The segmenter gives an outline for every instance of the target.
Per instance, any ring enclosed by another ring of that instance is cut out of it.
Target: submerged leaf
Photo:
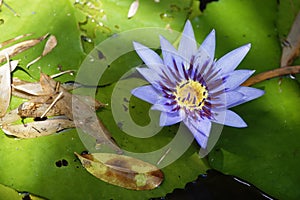
[[[108,183],[129,189],[136,190],[148,190],[153,189],[157,187],[162,183],[163,179],[163,175],[162,171],[155,166],[151,164],[138,159],[122,155],[105,153],[100,153],[86,154],[80,155],[75,152],[75,154],[80,160],[82,164],[87,170],[89,172],[96,177]]]

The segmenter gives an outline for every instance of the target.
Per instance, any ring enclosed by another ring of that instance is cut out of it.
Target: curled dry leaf
[[[28,63],[26,67],[28,68],[30,66],[39,60],[44,56],[48,54],[50,52],[55,48],[57,44],[57,40],[55,36],[54,35],[50,35],[50,36],[47,41],[45,45],[44,49],[42,53],[42,55],[41,55],[29,63]]]
[[[163,179],[163,175],[162,171],[155,166],[151,164],[138,159],[123,155],[104,153],[100,153],[86,154],[80,155],[75,152],[75,154],[80,160],[84,168],[90,173],[105,182],[125,188],[135,190],[149,190],[153,189],[157,187],[162,183]]]
[[[0,51],[0,63],[4,61],[5,61],[6,57],[4,56],[7,54],[10,56],[8,57],[12,57],[32,47],[36,45],[45,39],[48,35],[49,34],[47,34],[43,36],[35,39],[26,40],[22,42],[20,42],[4,49]]]
[[[284,43],[283,44],[282,54],[281,61],[281,67],[287,66],[291,64],[292,64],[293,60],[299,55],[300,51],[300,12],[299,12],[294,21],[290,31]]]
[[[15,77],[13,77],[12,86],[12,94],[15,96],[22,97],[20,98],[30,99],[36,96],[44,95],[48,95],[46,94],[45,94],[39,82],[29,82],[21,80]]]
[[[18,114],[18,109],[13,109],[15,110],[12,110],[4,115],[4,116],[0,118],[0,126],[5,124],[9,124],[21,119],[21,118]]]
[[[0,117],[3,117],[5,114],[8,108],[10,103],[11,91],[11,71],[13,71],[16,67],[18,63],[17,61],[10,62],[9,60],[9,62],[0,67]]]
[[[73,95],[66,90],[57,82],[50,77],[45,74],[41,74],[40,81],[42,87],[44,91],[50,92],[48,93],[54,92],[52,93],[62,92],[63,96],[56,104],[61,110],[64,115],[70,119],[73,120],[77,128],[79,128],[85,133],[95,138],[96,142],[96,148],[98,149],[102,146],[107,145],[118,153],[122,153],[123,152],[115,142],[111,135],[108,131],[104,126],[100,120],[90,120],[91,116],[95,115],[94,110],[88,105],[79,99],[77,96]],[[73,119],[73,115],[81,117],[79,118]],[[77,106],[72,106],[72,104],[75,105]]]
[[[24,34],[19,36],[18,36],[14,38],[10,39],[0,43],[0,48],[1,48],[14,42],[25,37],[32,35],[33,34]]]
[[[45,115],[46,117],[53,116],[57,116],[62,115],[64,114],[60,108],[55,104],[49,109],[47,113],[46,112],[49,107],[52,104],[48,103],[44,103],[34,102],[28,101],[30,102],[25,102],[21,104],[18,108],[18,112],[19,116],[24,118],[28,117],[35,118],[41,117],[45,112],[47,114]]]
[[[42,56],[45,56],[46,55],[54,49],[52,48],[55,48],[57,44],[57,40],[55,36],[54,35],[50,35],[50,36],[45,45],[44,49],[42,53]]]
[[[49,135],[64,130],[64,129],[73,128],[75,127],[74,123],[70,120],[65,118],[52,118],[42,121],[37,121],[24,124],[10,125],[3,125],[2,128],[5,134],[14,136],[20,138],[35,138],[37,137]]]
[[[21,92],[24,94],[31,95],[29,102],[24,103],[20,105],[18,110],[20,116],[25,117],[36,117],[47,116],[64,115],[71,120],[74,120],[76,127],[80,129],[85,133],[93,137],[96,141],[96,148],[98,149],[106,145],[118,153],[122,154],[122,150],[118,146],[113,139],[111,135],[108,131],[104,126],[100,120],[91,120],[91,116],[95,116],[95,108],[105,105],[95,100],[91,100],[91,98],[85,98],[83,101],[83,97],[79,97],[79,95],[73,95],[48,75],[41,73],[39,85],[37,91],[33,94],[31,91],[31,87],[34,87],[34,84],[25,84],[20,81],[16,80],[16,85],[12,88],[14,88],[14,92],[18,91],[19,96]],[[81,117],[79,118],[73,119],[73,115]],[[77,106],[72,106],[72,104]]]

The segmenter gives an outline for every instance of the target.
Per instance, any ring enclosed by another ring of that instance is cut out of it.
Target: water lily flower
[[[206,148],[211,129],[212,123],[217,123],[239,128],[248,126],[238,114],[228,109],[264,95],[264,91],[249,87],[242,86],[240,85],[253,74],[255,70],[235,70],[248,52],[251,46],[247,44],[236,49],[226,54],[218,60],[214,59],[215,45],[215,30],[212,30],[203,42],[198,49],[191,23],[187,21],[184,28],[177,51],[164,37],[160,36],[160,41],[163,59],[151,49],[139,43],[134,42],[134,47],[137,53],[147,66],[137,68],[137,71],[152,85],[147,85],[136,88],[132,90],[132,94],[137,97],[152,104],[152,109],[161,111],[160,120],[160,126],[168,126],[182,121],[191,132],[201,148]]]

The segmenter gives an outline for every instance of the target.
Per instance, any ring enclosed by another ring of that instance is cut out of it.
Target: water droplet
[[[161,13],[160,16],[161,19],[166,22],[170,22],[175,18],[171,15],[166,13]]]
[[[92,43],[93,42],[92,39],[86,36],[83,36],[82,34],[81,39],[85,42]]]

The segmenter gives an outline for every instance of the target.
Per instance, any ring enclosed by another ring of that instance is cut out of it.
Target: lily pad
[[[299,190],[297,189],[300,176],[298,168],[299,164],[299,142],[300,137],[299,132],[300,128],[299,123],[300,115],[297,111],[300,99],[299,86],[295,80],[292,80],[288,77],[283,77],[280,82],[279,79],[268,80],[254,86],[266,90],[265,95],[259,99],[237,107],[234,110],[242,116],[248,124],[248,128],[242,129],[224,128],[220,139],[213,151],[209,155],[209,161],[211,166],[225,173],[228,173],[239,177],[245,179],[264,191],[279,199],[297,199],[300,195]],[[280,41],[277,36],[279,34],[275,25],[278,19],[277,6],[276,1],[241,1],[230,0],[226,1],[215,2],[208,5],[204,15],[200,16],[193,20],[195,24],[200,24],[202,32],[209,28],[215,27],[217,35],[217,55],[222,55],[225,48],[228,49],[250,42],[252,45],[250,52],[239,67],[244,68],[255,69],[257,73],[279,67],[280,63],[281,52]]]
[[[106,183],[90,175],[81,165],[80,161],[74,156],[73,152],[81,152],[86,150],[75,129],[48,136],[23,140],[7,136],[1,131],[0,136],[1,148],[0,167],[1,173],[0,182],[19,191],[27,191],[51,199],[130,199],[135,198],[144,199],[156,196],[162,196],[171,191],[176,187],[184,187],[185,183],[194,180],[200,172],[205,172],[206,166],[196,153],[199,149],[195,143],[174,163],[162,169],[166,178],[159,188],[149,191],[132,191]],[[49,32],[57,38],[58,45],[51,52],[27,69],[27,64],[42,54],[46,41],[12,58],[21,60],[18,68],[12,76],[29,81],[38,81],[41,69],[46,74],[54,74],[64,70],[79,68],[88,51],[82,48],[81,36],[85,34],[79,24],[85,20],[85,13],[79,13],[74,1],[53,1],[43,2],[38,0],[33,2],[16,2],[8,0],[4,2],[15,10],[21,17],[15,16],[8,7],[2,5],[1,10],[3,22],[0,26],[1,32],[0,37],[2,41],[27,33],[35,33],[27,38],[36,38]],[[174,1],[157,3],[153,2],[142,4],[136,15],[131,19],[123,18],[124,8],[130,5],[131,1],[125,1],[119,6],[117,2],[111,1],[101,1],[106,10],[119,10],[120,12],[109,13],[110,17],[120,24],[125,24],[121,31],[148,26],[153,26],[164,28],[169,24],[171,29],[180,31],[185,21],[189,11],[191,1]],[[119,143],[122,148],[132,151],[145,152],[161,148],[175,137],[178,126],[164,128],[156,137],[150,138],[146,141],[140,138],[131,137],[125,134],[113,120],[112,114],[109,106],[97,113],[100,118]],[[147,117],[149,105],[133,99],[130,103],[131,111],[140,124],[148,124]],[[110,102],[116,79],[107,78],[109,86],[100,88],[96,97],[103,102]],[[153,10],[158,14],[168,11],[176,13],[171,20],[163,20],[159,15],[153,18]],[[95,44],[111,35],[101,33],[101,29],[95,28],[96,33],[93,39]],[[9,109],[14,109],[24,101],[19,98],[13,97]],[[74,80],[74,76],[65,75],[55,79],[62,82]],[[115,70],[120,78],[128,68],[124,71]],[[131,67],[135,65],[124,59]],[[115,67],[122,66],[120,61]],[[179,12],[174,4],[179,6]],[[152,11],[146,9],[152,7]],[[117,32],[116,28],[112,34]],[[189,163],[188,169],[186,163]]]

